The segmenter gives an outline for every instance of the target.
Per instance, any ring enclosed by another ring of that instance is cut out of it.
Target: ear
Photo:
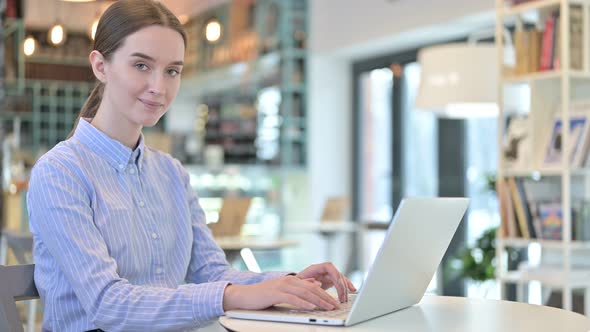
[[[105,70],[106,60],[102,54],[98,51],[97,50],[93,50],[90,54],[89,56],[89,60],[94,74],[97,79],[103,83],[106,83],[107,79],[106,78],[106,74]]]

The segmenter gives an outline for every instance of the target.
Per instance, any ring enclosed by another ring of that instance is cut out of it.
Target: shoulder
[[[31,181],[37,179],[49,180],[48,175],[61,175],[70,177],[74,180],[82,180],[84,176],[81,159],[75,145],[70,139],[59,143],[54,147],[38,159],[31,171]]]
[[[168,174],[174,174],[183,177],[188,174],[180,161],[169,154],[153,148],[152,147],[146,146],[144,150],[145,156],[146,157],[158,164],[159,167],[163,167]]]

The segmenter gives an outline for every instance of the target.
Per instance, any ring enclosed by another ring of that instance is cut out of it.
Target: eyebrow
[[[139,57],[150,61],[155,62],[155,59],[152,57],[145,54],[138,52],[134,52],[136,53],[132,53],[131,56]],[[176,65],[183,66],[183,61],[174,61],[169,64],[173,65]]]

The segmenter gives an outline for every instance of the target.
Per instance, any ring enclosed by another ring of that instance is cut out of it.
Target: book
[[[528,68],[529,72],[535,72],[539,71],[540,67],[541,49],[543,32],[537,29],[527,29],[529,49],[527,53],[528,53]]]
[[[525,74],[530,72],[528,56],[530,47],[529,44],[529,34],[524,30],[518,27],[513,34],[514,45],[516,56],[516,64],[514,72],[518,75]]]
[[[537,233],[534,226],[533,219],[533,215],[530,206],[529,201],[527,197],[523,183],[523,179],[518,178],[514,180],[516,185],[517,190],[520,200],[521,207],[524,213],[525,219],[527,226],[528,231],[531,238],[537,238]]]
[[[579,167],[583,165],[587,155],[589,144],[590,119],[588,118],[589,112],[583,111],[577,109],[570,112],[569,123],[569,146],[567,150],[570,154],[569,156],[572,167]],[[557,114],[554,118],[550,136],[546,146],[546,151],[544,161],[544,166],[559,166],[561,162],[563,151],[563,128],[561,114]]]
[[[531,239],[531,234],[528,226],[529,222],[528,223],[527,218],[531,213],[527,214],[526,209],[526,202],[521,198],[514,176],[507,179],[508,186],[509,186],[513,204],[514,209],[516,213],[516,219],[523,238],[527,239]]]
[[[541,234],[540,238],[547,240],[562,240],[562,232],[563,214],[560,203],[539,203],[538,207],[539,217],[541,229]]]
[[[576,5],[572,5],[570,8],[570,46],[570,69],[581,70],[583,69],[583,49],[584,45],[583,38],[583,15],[582,6]]]
[[[540,68],[538,68],[542,71],[546,71],[552,69],[554,54],[553,55],[554,47],[555,27],[555,23],[557,16],[553,14],[546,19],[544,28],[543,32],[541,49]]]
[[[510,194],[509,188],[506,180],[502,179],[497,179],[496,185],[496,189],[500,206],[501,228],[501,235],[505,237],[515,238],[519,236],[517,227],[516,222],[514,216],[514,211]]]

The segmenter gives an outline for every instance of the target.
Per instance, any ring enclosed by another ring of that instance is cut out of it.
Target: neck
[[[121,112],[109,112],[104,103],[101,103],[96,113],[95,117],[91,120],[91,124],[111,138],[116,140],[133,150],[137,147],[141,133],[142,126],[131,123],[127,118],[120,116]]]

